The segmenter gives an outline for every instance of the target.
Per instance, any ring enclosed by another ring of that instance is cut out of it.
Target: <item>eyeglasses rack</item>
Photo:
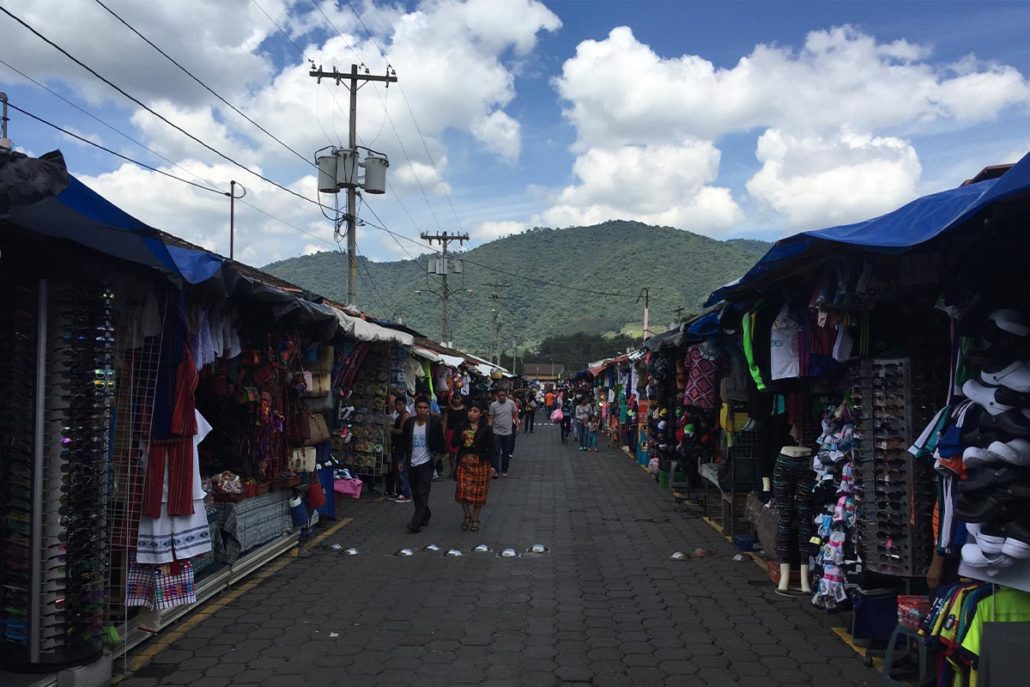
[[[947,382],[929,365],[920,365],[908,358],[862,359],[852,379],[852,402],[860,430],[854,468],[858,522],[858,544],[865,568],[871,572],[903,577],[917,577],[925,575],[933,553],[932,513],[936,496],[934,472],[928,465],[914,460],[907,450],[923,427],[929,422],[938,406],[933,400]]]
[[[24,562],[20,577],[7,574],[4,595],[24,600],[22,607],[4,605],[4,632],[0,658],[8,667],[59,666],[85,662],[102,651],[102,633],[107,615],[107,578],[109,561],[106,510],[110,474],[109,445],[114,376],[113,294],[104,286],[79,282],[40,283],[37,302],[28,307],[13,306],[26,314],[35,309],[35,339],[13,337],[23,359],[22,371],[36,370],[34,381],[3,395],[13,403],[22,403],[6,433],[11,439],[28,435],[32,430],[32,468],[8,484],[4,523],[27,523],[23,537],[5,537],[5,546],[22,545],[32,551]],[[33,389],[33,403],[11,399],[11,393]],[[29,518],[12,519],[21,503]],[[3,463],[8,471],[19,470],[9,456]],[[10,558],[4,557],[10,574]]]

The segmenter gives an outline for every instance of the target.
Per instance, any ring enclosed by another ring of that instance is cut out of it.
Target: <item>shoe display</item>
[[[977,469],[975,473],[968,476],[966,480],[960,482],[958,488],[960,493],[966,493],[982,491],[1015,483],[1026,478],[1028,473],[1023,469],[1004,465],[1002,466],[988,466]]]
[[[990,414],[996,416],[1013,408],[1013,406],[1005,405],[997,401],[995,392],[996,387],[986,385],[974,379],[968,379],[962,387],[963,394],[969,399],[975,402],[985,409]]]
[[[977,544],[973,543],[967,543],[962,548],[961,553],[963,562],[973,567],[987,569],[989,574],[1011,566],[1014,562],[1012,558],[1003,554],[999,554],[994,556],[989,556],[983,552]]]
[[[981,380],[987,384],[997,386],[1003,386],[1013,391],[1021,393],[1030,393],[1030,362],[1023,360],[1010,361],[1006,364],[995,367],[985,366],[980,374]]]
[[[1007,442],[995,441],[990,444],[987,449],[988,453],[995,462],[1004,462],[1014,466],[1023,467],[1030,467],[1030,441],[1022,438],[1017,438]],[[963,457],[965,463],[965,453]]]
[[[980,416],[979,425],[981,432],[993,432],[1012,437],[1030,437],[1030,420],[1021,409],[1013,408],[994,416],[987,411]]]

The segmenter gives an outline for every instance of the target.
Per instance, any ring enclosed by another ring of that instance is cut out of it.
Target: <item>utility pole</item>
[[[247,194],[245,187],[234,180],[230,181],[230,192],[223,194],[230,198],[230,239],[229,256],[230,260],[234,260],[234,216],[235,200],[244,198]],[[238,185],[242,192],[240,196],[235,195],[236,188]]]
[[[348,158],[355,166],[352,176],[356,176],[357,140],[356,128],[357,106],[357,92],[360,86],[368,82],[385,82],[388,88],[389,83],[397,82],[396,73],[388,66],[386,74],[382,76],[370,74],[368,69],[364,68],[364,73],[359,74],[358,65],[352,64],[349,73],[339,71],[334,67],[331,72],[323,71],[321,67],[309,70],[309,76],[316,78],[318,83],[324,78],[332,78],[338,86],[342,83],[348,88],[350,97],[349,110],[349,152],[354,157]],[[357,296],[356,223],[356,206],[357,188],[356,179],[347,179],[345,185],[347,192],[347,211],[346,220],[348,229],[347,234],[348,273],[348,305],[356,306]]]
[[[423,231],[420,235],[421,239],[431,245],[435,242],[439,242],[442,247],[441,257],[435,261],[431,259],[429,263],[430,272],[436,267],[435,274],[441,277],[442,284],[440,293],[441,303],[441,343],[448,346],[448,322],[447,305],[449,296],[456,291],[450,290],[448,284],[448,274],[453,271],[462,272],[461,262],[457,259],[452,265],[447,256],[449,242],[456,241],[461,244],[471,239],[467,233],[459,234],[450,234],[445,231],[437,234],[430,234]]]
[[[498,289],[508,287],[511,285],[496,283],[486,283],[485,286],[492,287],[493,290],[490,296],[491,302],[491,311],[492,321],[491,323],[492,345],[493,354],[491,360],[495,364],[500,365],[500,330],[498,318],[499,312],[498,302],[501,297],[497,292]]]
[[[643,287],[636,301],[638,305],[642,297],[644,300],[643,331],[643,340],[646,341],[649,337],[649,287]]]

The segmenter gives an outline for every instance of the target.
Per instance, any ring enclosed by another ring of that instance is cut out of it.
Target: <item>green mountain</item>
[[[765,242],[745,240],[719,241],[681,230],[626,221],[611,221],[594,226],[559,229],[538,228],[484,244],[454,256],[465,258],[463,274],[449,276],[450,289],[470,289],[473,293],[456,293],[449,299],[449,338],[457,348],[485,355],[491,353],[491,303],[499,305],[502,349],[509,350],[516,335],[521,349],[533,350],[544,337],[582,332],[608,334],[641,331],[644,301],[636,302],[643,286],[649,288],[652,331],[661,331],[677,319],[677,307],[683,317],[698,312],[709,292],[746,272],[769,247]],[[398,320],[436,340],[440,333],[440,301],[425,289],[438,289],[437,277],[427,278],[427,253],[412,260],[378,263],[359,258],[359,307],[380,317]],[[298,285],[341,302],[346,302],[346,257],[340,253],[324,252],[273,263],[263,269]],[[490,283],[509,285],[496,290],[500,298],[492,301]]]

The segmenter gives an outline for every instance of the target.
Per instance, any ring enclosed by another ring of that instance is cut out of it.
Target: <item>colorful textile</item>
[[[455,501],[468,504],[481,506],[486,504],[489,489],[491,465],[473,454],[466,454],[461,457],[457,470],[457,484],[455,492]]]
[[[167,493],[168,515],[188,515],[193,513],[192,482],[192,456],[193,440],[191,436],[177,439],[153,441],[150,447],[144,481],[144,490],[142,512],[144,516],[155,518],[162,516],[163,495]]]
[[[695,344],[688,347],[684,362],[684,366],[687,377],[686,387],[684,393],[684,406],[696,407],[708,411],[714,410],[719,404],[719,381],[726,364],[724,355],[719,351],[707,354],[700,345]]]
[[[158,565],[150,565],[140,564],[130,561],[126,583],[126,606],[143,606],[151,610],[167,609],[196,602],[194,571],[191,563],[187,561]]]

